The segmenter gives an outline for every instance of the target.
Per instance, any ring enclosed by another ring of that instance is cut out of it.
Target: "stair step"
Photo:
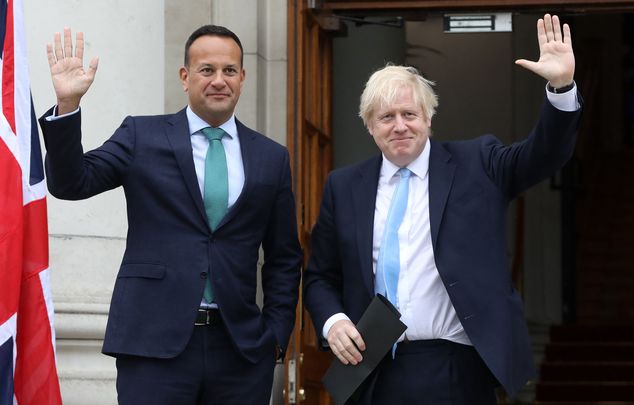
[[[612,323],[618,321],[634,322],[634,305],[623,307],[609,307],[597,308],[596,305],[591,306],[581,302],[577,307],[577,317],[580,322],[589,323]]]
[[[584,255],[582,260],[579,261],[578,266],[579,273],[582,275],[591,277],[593,276],[598,277],[602,275],[617,276],[621,276],[626,280],[633,278],[631,274],[623,271],[634,269],[634,258],[630,255],[632,254],[631,249],[619,253],[619,257],[615,257],[609,264],[600,258],[606,255],[615,255],[618,253],[612,252],[601,254]],[[633,240],[627,242],[627,246],[634,246],[634,237]]]
[[[595,382],[589,381],[567,382],[542,382],[536,383],[536,401],[555,401],[559,400],[572,401],[634,401],[634,382]]]
[[[559,342],[563,341],[570,342],[634,342],[634,326],[614,325],[591,325],[576,324],[572,325],[558,325],[550,327],[550,336],[552,342]]]
[[[599,260],[590,259],[587,255],[578,263],[578,271],[581,276],[588,277],[602,278],[601,276],[614,278],[620,276],[625,280],[631,280],[634,276],[629,272],[623,273],[623,270],[634,269],[634,258],[632,255],[631,248],[627,252],[623,252],[621,258],[615,258],[611,263],[606,263]],[[634,239],[631,245],[634,246]]]
[[[619,301],[634,301],[634,296],[632,288],[634,284],[630,283],[627,283],[616,286],[616,281],[613,287],[613,291],[605,291],[609,283],[593,282],[583,282],[579,287],[580,290],[584,290],[588,295],[583,297],[590,300],[595,299],[601,299],[614,302]]]
[[[533,405],[634,405],[634,401],[573,401],[575,402],[567,401],[538,401],[533,403]]]
[[[548,361],[584,361],[630,361],[634,362],[634,343],[604,342],[596,342],[592,341],[582,342],[562,342],[552,343],[547,346],[545,350],[545,359]]]
[[[604,323],[612,323],[616,321],[625,321],[629,323],[634,322],[634,314],[630,313],[625,315],[619,314],[618,317],[613,316],[609,311],[590,311],[584,312],[577,310],[577,318],[579,322],[586,323],[593,323],[597,324]]]
[[[634,381],[634,362],[547,362],[542,363],[540,371],[540,376],[541,380],[550,382],[561,381]]]

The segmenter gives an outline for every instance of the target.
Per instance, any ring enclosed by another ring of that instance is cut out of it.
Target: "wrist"
[[[547,83],[547,87],[548,91],[552,93],[559,94],[567,92],[573,89],[575,84],[574,80],[566,84],[558,84],[556,85],[550,82]]]
[[[74,111],[78,109],[79,107],[79,99],[75,100],[64,100],[58,99],[57,102],[57,115],[63,115]]]

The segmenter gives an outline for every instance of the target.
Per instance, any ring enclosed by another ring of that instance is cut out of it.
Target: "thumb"
[[[90,77],[94,78],[95,75],[98,67],[99,62],[99,58],[98,57],[94,57],[90,62],[88,69],[88,72],[87,72]]]
[[[515,61],[515,64],[533,72],[537,72],[537,65],[539,65],[535,62],[524,59],[519,59]]]

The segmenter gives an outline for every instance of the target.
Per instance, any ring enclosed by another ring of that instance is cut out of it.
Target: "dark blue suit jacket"
[[[430,221],[434,257],[439,273],[466,333],[489,368],[510,395],[515,394],[535,373],[521,299],[512,284],[506,256],[506,212],[509,202],[522,191],[553,174],[564,165],[573,152],[580,112],[561,112],[545,102],[538,125],[526,140],[506,147],[491,134],[467,141],[449,142],[431,141],[429,172],[429,199]],[[305,302],[319,334],[327,319],[335,313],[344,312],[356,323],[374,295],[372,259],[373,224],[378,180],[382,159],[379,155],[361,163],[332,172],[327,181],[318,219],[312,233],[312,254],[305,273]]]
[[[288,152],[284,147],[237,122],[246,180],[241,194],[213,234],[209,227],[195,173],[189,129],[186,114],[184,110],[170,115],[126,118],[110,139],[100,147],[84,154],[81,145],[81,113],[54,121],[40,120],[47,151],[46,166],[49,191],[57,198],[73,200],[83,199],[123,185],[127,204],[128,230],[126,248],[113,293],[103,351],[109,355],[125,354],[161,358],[174,357],[183,351],[193,331],[195,318],[202,296],[206,277],[210,275],[223,321],[238,349],[249,360],[254,362],[275,350],[276,344],[285,349],[294,323],[302,254],[297,237],[294,199],[292,191]],[[260,244],[265,252],[262,273],[264,304],[262,311],[256,304],[257,268]]]

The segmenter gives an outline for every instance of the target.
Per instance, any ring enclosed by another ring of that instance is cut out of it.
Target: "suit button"
[[[207,277],[207,272],[201,272],[200,275],[201,279],[206,279]]]

